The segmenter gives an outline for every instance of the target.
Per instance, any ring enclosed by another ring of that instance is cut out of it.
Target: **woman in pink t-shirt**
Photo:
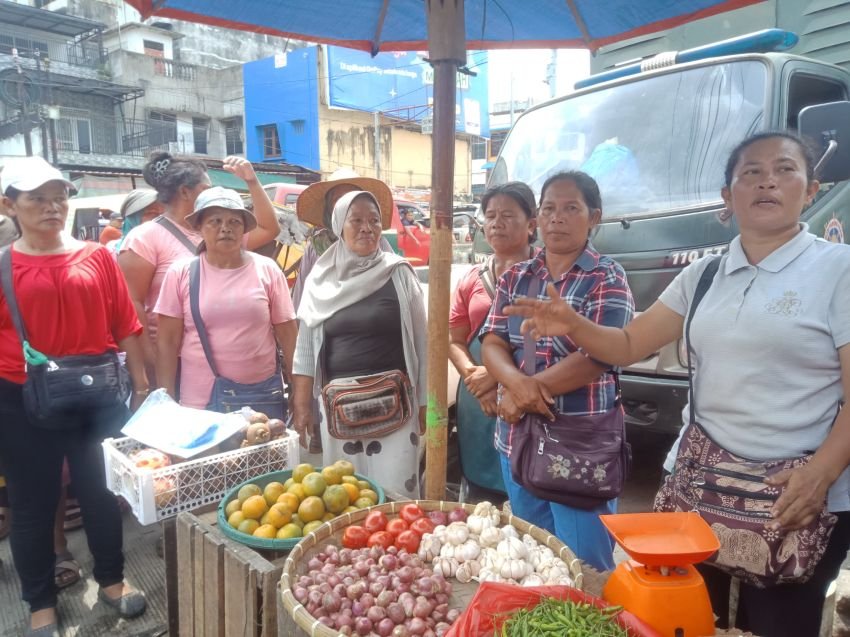
[[[165,213],[153,222],[134,228],[126,237],[121,247],[118,262],[125,275],[131,295],[146,336],[143,340],[148,377],[154,387],[158,386],[155,376],[155,362],[157,321],[154,309],[166,271],[175,261],[193,254],[202,236],[186,222],[186,218],[192,211],[198,194],[211,186],[205,165],[199,160],[172,156],[166,152],[158,152],[151,155],[143,170],[146,182],[156,189],[159,201],[166,205]],[[275,239],[279,230],[273,206],[258,180],[250,162],[240,157],[227,157],[222,165],[225,170],[244,180],[253,199],[256,216],[256,229],[246,235],[244,246],[253,249]]]
[[[217,187],[208,189],[198,196],[193,214],[186,216],[186,222],[198,231],[203,240],[199,248],[199,314],[207,335],[213,360],[220,377],[242,384],[260,383],[275,375],[277,368],[277,345],[282,349],[286,376],[290,374],[297,331],[294,310],[284,275],[273,260],[242,249],[243,235],[257,225],[254,216],[244,208],[240,196],[234,191]],[[187,258],[174,263],[165,275],[154,311],[158,316],[157,359],[156,373],[159,383],[174,397],[177,380],[177,361],[180,357],[180,403],[187,407],[204,408],[209,404],[215,378],[203,348],[190,306],[190,269],[196,258]]]

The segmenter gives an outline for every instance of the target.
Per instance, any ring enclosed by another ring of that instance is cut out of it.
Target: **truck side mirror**
[[[818,157],[818,178],[821,182],[832,183],[850,179],[850,101],[841,101],[809,106],[802,109],[798,117],[799,133],[814,144]]]

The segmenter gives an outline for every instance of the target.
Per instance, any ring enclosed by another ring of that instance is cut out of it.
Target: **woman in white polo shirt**
[[[836,414],[843,396],[850,395],[850,246],[830,243],[811,235],[799,216],[818,191],[811,154],[800,139],[787,133],[763,133],[744,140],[732,153],[727,163],[722,194],[728,213],[735,216],[740,232],[720,260],[718,270],[694,317],[689,334],[693,351],[696,419],[714,442],[736,455],[757,460],[797,457],[816,451],[811,461],[771,484],[785,489],[772,508],[768,529],[790,531],[806,526],[821,512],[825,498],[838,519],[825,552],[808,582],[759,588],[741,584],[736,626],[764,637],[813,637],[818,634],[826,588],[836,577],[850,545],[850,408]],[[616,365],[629,365],[681,337],[696,286],[711,257],[703,258],[684,269],[651,307],[622,330],[588,322],[554,294],[550,302],[525,300],[505,312],[530,316],[523,326],[542,335],[567,334],[592,357]],[[723,624],[728,614],[730,577],[714,568],[702,568],[716,613]],[[679,444],[677,440],[664,466],[672,470]],[[690,409],[683,410],[687,424]]]

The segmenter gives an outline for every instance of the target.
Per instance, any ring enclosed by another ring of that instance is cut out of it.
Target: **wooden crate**
[[[284,561],[283,554],[270,553],[265,555],[227,538],[219,532],[214,522],[214,514],[199,516],[189,513],[179,513],[172,538],[173,545],[169,551],[169,531],[166,529],[166,560],[173,565],[169,572],[169,626],[171,634],[178,634],[182,637],[275,637],[278,633],[277,591]]]

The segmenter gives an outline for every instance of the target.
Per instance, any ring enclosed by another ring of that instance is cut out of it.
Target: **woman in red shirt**
[[[106,488],[100,441],[117,433],[129,415],[123,403],[82,412],[68,412],[66,425],[59,429],[41,429],[26,416],[21,389],[27,377],[21,342],[12,322],[6,297],[0,293],[0,455],[5,469],[12,515],[11,547],[24,599],[31,607],[31,625],[27,635],[58,635],[54,573],[53,525],[60,489],[63,458],[67,458],[94,562],[93,575],[100,586],[98,597],[126,618],[143,613],[146,605],[144,596],[124,583],[121,514],[115,497]],[[141,327],[121,273],[110,252],[96,243],[82,243],[64,233],[70,183],[55,169],[38,157],[9,160],[2,171],[3,203],[18,224],[22,236],[10,246],[13,290],[32,348],[49,356],[92,355],[124,350],[133,386],[131,408],[137,407],[149,392],[139,337]]]

